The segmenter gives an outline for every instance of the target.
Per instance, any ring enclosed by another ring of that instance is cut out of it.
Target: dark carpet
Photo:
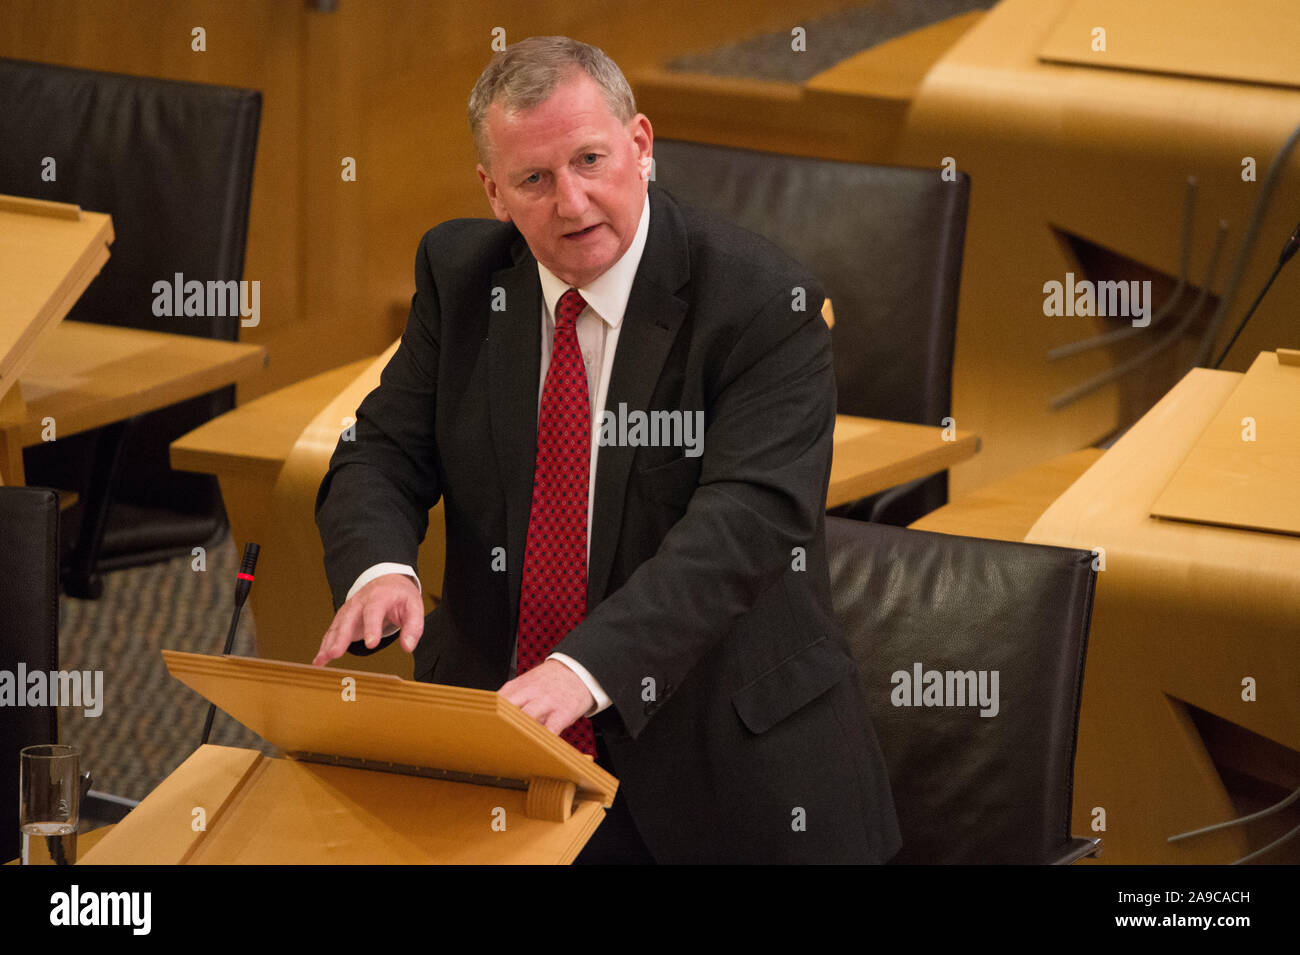
[[[794,19],[786,30],[752,38],[695,54],[683,55],[670,62],[669,70],[800,83],[861,51],[912,31],[973,10],[988,10],[997,0],[878,0],[873,3],[851,8],[813,19]],[[792,51],[792,28],[800,25],[806,30],[806,50]]]
[[[61,740],[81,748],[83,768],[93,772],[93,789],[132,799],[142,799],[198,747],[207,708],[206,700],[170,676],[159,652],[163,648],[221,654],[229,625],[239,556],[228,533],[206,552],[206,570],[194,570],[195,558],[189,557],[104,574],[103,596],[96,601],[60,597],[60,665],[63,670],[103,670],[104,700],[101,715],[88,718],[80,708],[61,708]],[[218,710],[209,742],[276,752],[272,746]],[[255,656],[253,615],[246,604],[237,632],[234,654]]]

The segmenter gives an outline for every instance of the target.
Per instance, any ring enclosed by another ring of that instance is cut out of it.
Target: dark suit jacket
[[[614,702],[595,718],[640,834],[658,861],[884,861],[898,849],[899,837],[884,764],[830,608],[823,511],[831,458],[835,397],[829,335],[820,313],[824,296],[816,280],[767,241],[677,202],[652,185],[649,233],[620,334],[605,408],[704,413],[707,428],[700,457],[685,456],[682,447],[600,447],[588,575],[588,615],[555,648],[587,666]],[[416,292],[401,345],[357,413],[355,441],[340,442],[319,492],[317,512],[336,607],[361,571],[384,560],[414,565],[430,507],[442,496],[445,506],[447,559],[443,595],[414,654],[416,679],[496,690],[508,677],[514,643],[537,438],[541,294],[536,262],[515,226],[490,220],[452,220],[427,232],[416,257]],[[503,546],[508,570],[493,571],[493,553]]]

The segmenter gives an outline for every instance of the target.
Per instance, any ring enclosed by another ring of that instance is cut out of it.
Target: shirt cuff
[[[578,676],[591,693],[595,701],[594,707],[582,716],[591,717],[609,707],[612,701],[589,671],[574,659],[562,653],[552,653],[548,657],[564,664]]]
[[[408,565],[390,562],[384,562],[372,566],[360,574],[349,590],[345,599],[351,599],[360,589],[373,580],[385,575],[397,573],[406,575],[414,581],[421,594],[423,593],[422,587],[416,571]],[[400,627],[393,626],[381,634],[381,638],[389,636],[398,631]]]

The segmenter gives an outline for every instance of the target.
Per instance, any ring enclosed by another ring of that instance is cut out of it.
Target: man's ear
[[[653,133],[650,121],[644,114],[638,113],[629,123],[627,128],[637,151],[642,180],[649,180],[652,171]]]
[[[486,195],[495,216],[499,221],[510,222],[511,218],[500,195],[496,182],[490,175],[486,168],[480,162],[477,166],[477,172],[484,187]]]

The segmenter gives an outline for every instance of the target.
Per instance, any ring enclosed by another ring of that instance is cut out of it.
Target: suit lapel
[[[489,325],[490,354],[489,397],[493,445],[505,495],[507,535],[506,548],[511,610],[510,621],[517,619],[536,456],[538,393],[540,371],[541,295],[536,262],[520,236],[514,266],[493,273],[491,286],[504,289],[505,309],[491,314]]]
[[[689,279],[689,262],[685,226],[674,203],[652,185],[650,223],[646,243],[619,334],[617,349],[604,407],[616,412],[621,402],[630,410],[647,408],[687,308],[687,302],[675,294]],[[627,485],[636,448],[613,445],[599,448],[592,533],[588,562],[588,609],[594,607],[604,596],[619,538]]]

